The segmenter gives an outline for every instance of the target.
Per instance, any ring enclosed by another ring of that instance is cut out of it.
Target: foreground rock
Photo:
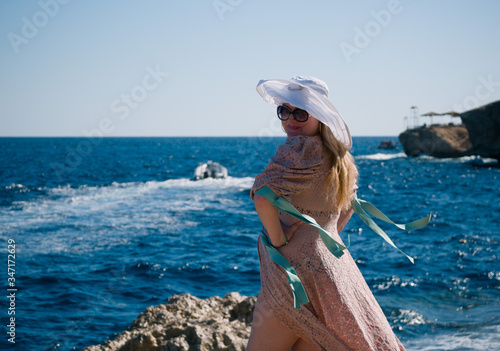
[[[103,344],[86,348],[82,351],[110,351],[114,350],[127,351],[203,351],[207,350],[234,351],[244,351],[249,337],[254,306],[256,301],[256,297],[245,297],[233,291],[222,298],[215,296],[203,300],[189,294],[175,295],[170,298],[167,304],[147,308],[132,324],[128,329],[120,334],[112,341],[108,341]]]
[[[467,111],[461,114],[461,118],[467,129],[472,147],[469,151],[470,154],[479,155],[482,157],[490,158],[494,158],[500,161],[500,101],[497,101],[472,110]]]
[[[452,125],[434,125],[430,126],[423,126],[415,129],[407,130],[399,135],[399,140],[406,154],[409,156],[415,157],[424,153],[432,156],[441,158],[456,157],[460,157],[468,155],[472,145],[469,139],[468,131],[464,126]]]

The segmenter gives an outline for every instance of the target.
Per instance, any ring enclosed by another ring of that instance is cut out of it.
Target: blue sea
[[[0,238],[3,267],[0,348],[4,350],[76,350],[111,339],[127,328],[146,307],[165,303],[173,294],[190,293],[201,298],[237,291],[244,295],[257,295],[260,289],[259,266],[256,244],[261,226],[249,196],[254,177],[263,170],[283,138],[0,138]],[[396,222],[405,222],[433,213],[432,222],[425,228],[410,233],[384,224],[380,224],[403,251],[415,258],[415,265],[369,230],[355,214],[340,236],[351,239],[350,250],[394,330],[408,350],[500,350],[500,267],[499,263],[500,219],[500,169],[493,160],[470,157],[455,159],[407,158],[399,146],[394,150],[378,150],[382,137],[355,137],[352,152],[360,171],[358,196],[373,203]],[[228,168],[229,179],[192,181],[193,172],[199,162],[216,161]],[[15,244],[15,274],[8,275],[8,242],[11,238]],[[9,343],[8,326],[11,316],[15,316],[15,344]],[[7,283],[13,275],[15,292],[14,310],[8,296]]]

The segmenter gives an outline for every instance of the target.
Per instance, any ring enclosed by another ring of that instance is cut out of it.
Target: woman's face
[[[295,120],[291,115],[287,121],[281,121],[284,129],[288,137],[300,135],[309,136],[313,136],[319,133],[319,129],[320,123],[317,119],[309,115],[308,121],[304,122],[299,122]],[[292,111],[297,107],[291,105],[287,103],[282,104]]]

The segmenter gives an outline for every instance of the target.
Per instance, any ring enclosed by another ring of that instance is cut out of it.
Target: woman
[[[247,351],[314,350],[404,350],[403,346],[394,333],[350,254],[346,251],[336,257],[327,249],[316,227],[307,224],[279,210],[258,192],[267,186],[279,197],[286,199],[301,213],[314,218],[318,224],[329,232],[334,240],[343,245],[338,234],[348,221],[353,212],[350,204],[356,190],[357,169],[349,152],[352,142],[348,127],[338,112],[328,99],[328,86],[317,78],[296,76],[290,80],[270,80],[258,82],[257,91],[269,103],[278,107],[278,116],[287,135],[286,143],[279,146],[265,171],[256,177],[251,193],[258,215],[265,229],[258,240],[258,250],[261,269],[261,288],[254,311],[254,318]],[[287,279],[287,272],[271,258],[269,249],[276,249],[293,267],[307,295],[307,303],[297,308],[296,296]]]

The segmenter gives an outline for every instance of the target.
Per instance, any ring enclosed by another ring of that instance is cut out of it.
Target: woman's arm
[[[348,222],[351,217],[353,213],[353,211],[352,206],[347,210],[342,210],[339,217],[337,224],[337,233],[340,233]]]
[[[286,238],[290,240],[294,233],[303,222],[299,221],[291,226],[286,226],[279,221],[278,211],[266,198],[258,194],[255,194],[253,199],[255,208],[264,227],[269,235],[269,237],[273,246],[278,247],[286,243]]]
[[[337,233],[340,233],[343,229],[350,219],[354,211],[353,210],[352,205],[346,210],[342,210],[339,217],[337,224]],[[355,183],[353,192],[351,196],[351,201],[355,199],[358,187]]]

